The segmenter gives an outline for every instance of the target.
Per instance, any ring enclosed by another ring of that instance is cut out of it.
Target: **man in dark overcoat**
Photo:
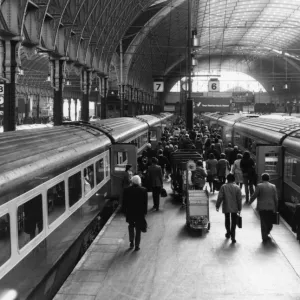
[[[147,214],[148,204],[148,197],[147,190],[143,187],[141,187],[141,179],[138,175],[134,175],[131,180],[133,185],[124,189],[123,197],[123,201],[124,211],[126,218],[126,222],[129,223],[128,228],[129,233],[130,249],[135,247],[135,251],[140,250],[141,232],[146,223],[145,216]]]
[[[153,200],[154,205],[153,208],[157,211],[159,210],[160,198],[161,189],[163,188],[163,175],[161,167],[158,164],[158,159],[154,157],[153,159],[152,157],[152,164],[148,169],[148,176],[149,184],[152,190]]]

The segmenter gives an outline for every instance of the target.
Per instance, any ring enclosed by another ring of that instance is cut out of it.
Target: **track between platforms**
[[[256,204],[256,200],[252,207],[244,204],[242,212],[243,220],[243,229],[237,229],[236,238],[238,243],[234,244],[225,238],[224,215],[215,211],[215,206],[217,194],[210,194],[210,213],[211,229],[209,233],[186,230],[185,221],[185,211],[177,201],[170,196],[161,199],[161,211],[157,212],[149,210],[147,217],[149,228],[147,233],[142,234],[141,250],[136,252],[129,249],[127,224],[123,215],[115,212],[79,262],[54,299],[59,300],[126,300],[130,299],[149,300],[191,300],[252,299],[256,300],[267,299],[300,299],[300,246],[294,236],[283,222],[274,228],[271,235],[273,240],[265,244],[261,243],[260,224],[259,219],[253,208]],[[152,198],[149,192],[149,208],[152,208]],[[169,194],[172,192],[166,183]]]

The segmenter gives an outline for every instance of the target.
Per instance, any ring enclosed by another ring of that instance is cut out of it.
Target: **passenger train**
[[[202,116],[204,120],[211,128],[218,127],[222,133],[222,138],[225,144],[231,143],[238,146],[243,151],[248,150],[256,162],[256,169],[259,180],[261,174],[265,172],[270,174],[270,182],[274,183],[278,189],[279,203],[279,209],[281,214],[288,223],[292,226],[292,220],[296,205],[300,203],[300,119],[296,117],[285,115],[260,115],[251,114],[245,115],[235,114],[207,113]]]
[[[0,135],[0,163],[1,167],[0,182],[0,289],[13,288],[17,290],[21,299],[52,299],[108,217],[105,211],[111,209],[113,199],[117,199],[121,192],[121,183],[126,164],[132,164],[135,172],[137,164],[137,156],[150,140],[154,145],[160,139],[163,127],[173,115],[166,113],[159,115],[143,115],[132,118],[119,118],[86,122],[67,122],[62,125],[49,128],[7,132]]]

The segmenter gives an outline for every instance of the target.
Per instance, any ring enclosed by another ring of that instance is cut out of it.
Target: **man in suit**
[[[237,219],[237,213],[241,212],[242,206],[242,196],[240,188],[235,184],[235,176],[231,173],[227,175],[227,183],[222,186],[219,192],[217,201],[216,206],[216,210],[218,211],[221,204],[222,204],[222,211],[225,215],[225,225],[226,231],[225,238],[232,238],[232,243],[236,243],[235,234]],[[230,216],[231,218],[231,225],[230,222]]]
[[[138,175],[134,175],[131,180],[133,185],[124,189],[123,198],[123,203],[124,211],[126,218],[126,222],[129,223],[128,229],[129,233],[130,248],[134,248],[134,242],[135,244],[135,251],[140,250],[141,230],[145,223],[146,223],[145,218],[146,213],[147,215],[148,203],[148,197],[147,190],[141,186],[141,179]]]
[[[161,188],[162,190],[163,184],[163,175],[161,167],[158,164],[158,159],[154,157],[152,159],[152,164],[148,169],[148,176],[149,184],[152,189],[153,201],[154,205],[153,208],[157,211],[159,210],[160,198]]]
[[[276,187],[275,185],[269,182],[269,173],[265,173],[261,175],[262,183],[258,184],[255,190],[250,199],[249,205],[257,198],[257,210],[259,211],[261,224],[261,231],[263,243],[271,239],[269,236],[273,226],[272,218],[273,220],[273,213],[278,210],[278,199]]]

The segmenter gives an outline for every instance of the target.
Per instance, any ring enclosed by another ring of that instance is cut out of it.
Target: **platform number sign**
[[[162,81],[155,81],[154,84],[154,92],[164,92],[164,82]]]
[[[220,90],[220,84],[218,80],[210,80],[208,83],[208,91],[211,92],[219,92]]]
[[[0,84],[0,97],[2,95],[3,97],[4,93],[4,84]]]

